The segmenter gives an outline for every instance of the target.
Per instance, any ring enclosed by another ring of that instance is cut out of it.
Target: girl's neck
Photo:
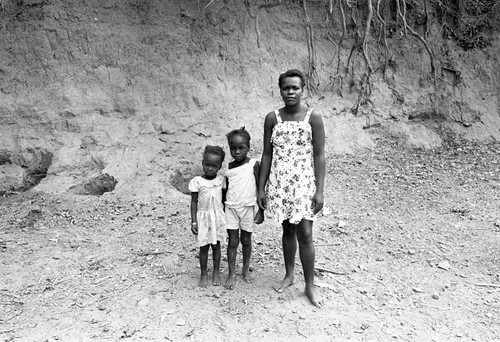
[[[216,178],[217,176],[217,174],[213,176],[208,176],[205,174],[203,174],[202,177],[203,178],[207,180],[212,180]]]
[[[230,166],[233,168],[236,167],[238,167],[247,163],[251,160],[250,159],[248,156],[243,159],[243,160],[238,162],[233,160]]]

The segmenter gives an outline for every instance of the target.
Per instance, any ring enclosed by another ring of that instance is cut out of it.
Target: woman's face
[[[301,79],[295,76],[293,77],[287,77],[283,79],[280,91],[283,100],[286,106],[292,106],[300,103],[303,90]]]

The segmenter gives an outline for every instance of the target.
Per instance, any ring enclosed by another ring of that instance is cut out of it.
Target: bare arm
[[[313,198],[313,203],[312,203],[315,214],[323,208],[324,200],[324,195],[325,161],[324,144],[325,146],[325,133],[323,121],[320,113],[314,110],[311,115],[310,122],[312,129],[313,144],[314,164],[314,168],[316,183],[316,192]]]
[[[273,154],[273,147],[271,141],[272,130],[276,123],[276,118],[275,113],[271,112],[266,115],[264,124],[263,151],[261,161],[259,178],[257,183],[258,189],[257,201],[260,208],[264,210],[266,209],[265,187],[269,177],[271,165]]]
[[[264,211],[259,205],[259,209],[255,216],[254,221],[257,224],[261,224],[264,220]],[[257,189],[258,189],[259,180],[260,174],[260,163],[258,162],[257,161],[254,165],[254,175],[256,183]]]
[[[191,192],[191,230],[193,234],[198,234],[197,218],[198,202],[198,192]]]

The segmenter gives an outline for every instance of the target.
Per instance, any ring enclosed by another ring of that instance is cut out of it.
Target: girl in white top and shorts
[[[225,286],[229,289],[234,289],[236,279],[235,268],[237,249],[241,240],[243,257],[242,278],[248,283],[253,283],[254,280],[250,273],[249,268],[252,249],[252,242],[251,237],[255,224],[261,224],[264,219],[263,210],[258,207],[257,202],[257,180],[259,179],[260,163],[255,159],[250,159],[247,155],[250,148],[250,134],[242,127],[227,134],[228,142],[230,149],[230,153],[234,160],[229,163],[229,167],[226,173],[228,183],[225,206],[226,216],[226,226],[229,239],[227,252],[229,271]]]

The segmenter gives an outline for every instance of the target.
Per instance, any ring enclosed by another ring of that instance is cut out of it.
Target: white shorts
[[[234,230],[241,229],[251,233],[254,231],[255,221],[254,223],[255,215],[255,206],[245,206],[247,207],[231,208],[226,207],[226,230]]]

